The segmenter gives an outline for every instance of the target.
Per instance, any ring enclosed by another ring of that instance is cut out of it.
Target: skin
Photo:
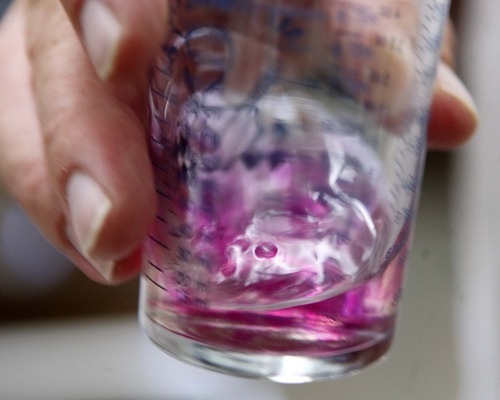
[[[82,31],[80,17],[83,1],[17,0],[12,5],[0,26],[0,172],[0,181],[12,198],[19,203],[45,236],[91,279],[104,283],[119,283],[136,276],[140,269],[141,244],[154,217],[155,194],[144,129],[146,97],[149,73],[153,58],[166,33],[167,21],[166,1],[150,0],[146,2],[115,0],[103,0],[121,24],[123,30],[120,42],[115,46],[114,64],[103,73],[97,73],[82,45]],[[84,257],[74,244],[74,231],[69,218],[67,187],[68,178],[74,171],[82,171],[95,179],[111,201],[112,207],[92,248],[92,254]],[[430,148],[451,149],[465,142],[473,133],[477,123],[477,115],[454,97],[441,89],[437,81],[428,134]],[[450,27],[443,43],[442,60],[453,67],[454,37]],[[113,262],[113,273],[105,280],[95,267],[109,260]]]

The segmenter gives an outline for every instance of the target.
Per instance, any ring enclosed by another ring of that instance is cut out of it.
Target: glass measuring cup
[[[425,131],[442,27],[448,11],[446,0],[180,0],[170,2],[170,31],[153,74],[150,93],[150,144],[159,202],[157,220],[145,245],[146,259],[141,284],[140,318],[143,329],[158,346],[180,359],[218,371],[285,382],[299,382],[338,377],[357,371],[383,356],[391,343],[425,154]]]

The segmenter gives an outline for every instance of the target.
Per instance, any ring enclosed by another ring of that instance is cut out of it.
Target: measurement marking
[[[159,122],[164,124],[168,124],[169,122],[164,115],[160,114],[157,113],[158,110],[153,110],[152,114],[155,120]]]
[[[160,267],[158,266],[150,260],[147,260],[148,263],[154,268],[160,272],[162,273],[165,271]]]
[[[162,191],[158,189],[156,189],[156,192],[162,197],[166,198],[168,200],[174,200],[169,195]]]
[[[148,279],[148,280],[159,288],[168,293],[168,289],[163,286],[162,286],[154,280],[149,276],[146,274],[143,275]]]
[[[164,116],[160,116],[155,113],[153,115],[155,119],[156,120],[160,123],[164,125],[166,125],[170,127],[172,127],[175,125],[171,122],[173,121],[167,120]]]
[[[166,100],[167,98],[168,100],[168,94],[170,93],[167,93],[158,89],[156,89],[153,85],[151,88],[151,92],[156,96]]]
[[[155,162],[153,160],[152,164],[154,168],[160,170],[162,172],[166,172],[167,170],[162,166],[161,166]]]
[[[153,236],[152,235],[148,235],[149,238],[155,243],[167,250],[170,250],[170,248],[164,243]]]
[[[396,165],[398,168],[397,173],[398,173],[403,170],[404,170],[404,166],[403,165],[399,159],[396,159],[395,161]]]
[[[180,103],[175,96],[173,92],[169,90],[166,90],[161,86],[157,88],[153,83],[153,85],[150,90],[153,96],[165,101],[169,104],[179,105]]]
[[[157,72],[161,72],[160,73],[171,75],[169,73],[169,70],[165,68],[158,66],[160,65],[156,65],[152,68]]]
[[[151,140],[155,143],[162,146],[163,148],[164,146],[164,145],[160,140],[153,136],[151,136]]]
[[[159,215],[156,215],[156,218],[160,221],[166,224],[168,224],[168,221],[163,217]]]

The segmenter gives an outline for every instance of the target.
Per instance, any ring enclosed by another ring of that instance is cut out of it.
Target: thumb
[[[144,107],[144,98],[148,82],[148,75],[152,61],[167,32],[167,2],[163,0],[149,0],[144,2],[117,0],[60,0],[74,26],[79,37],[97,74],[102,80],[111,84],[115,93],[131,106],[137,112]]]
[[[456,49],[456,37],[453,25],[449,20],[444,33],[441,51],[441,59],[438,66],[433,98],[428,126],[428,147],[433,150],[447,150],[455,148],[467,141],[474,133],[479,123],[479,114],[473,98],[454,70]]]

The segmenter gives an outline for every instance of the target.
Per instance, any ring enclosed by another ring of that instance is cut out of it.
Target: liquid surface
[[[337,107],[334,114],[319,102],[298,93],[278,93],[263,97],[256,105],[236,109],[223,103],[223,99],[211,93],[194,96],[183,108],[183,123],[170,135],[162,131],[153,132],[160,202],[158,222],[151,234],[152,244],[150,261],[162,272],[159,283],[166,287],[179,286],[183,296],[213,308],[229,309],[276,309],[315,302],[346,291],[383,272],[389,261],[387,254],[391,238],[388,187],[376,154],[366,142],[367,138],[350,133],[345,121],[353,121],[348,107]]]

